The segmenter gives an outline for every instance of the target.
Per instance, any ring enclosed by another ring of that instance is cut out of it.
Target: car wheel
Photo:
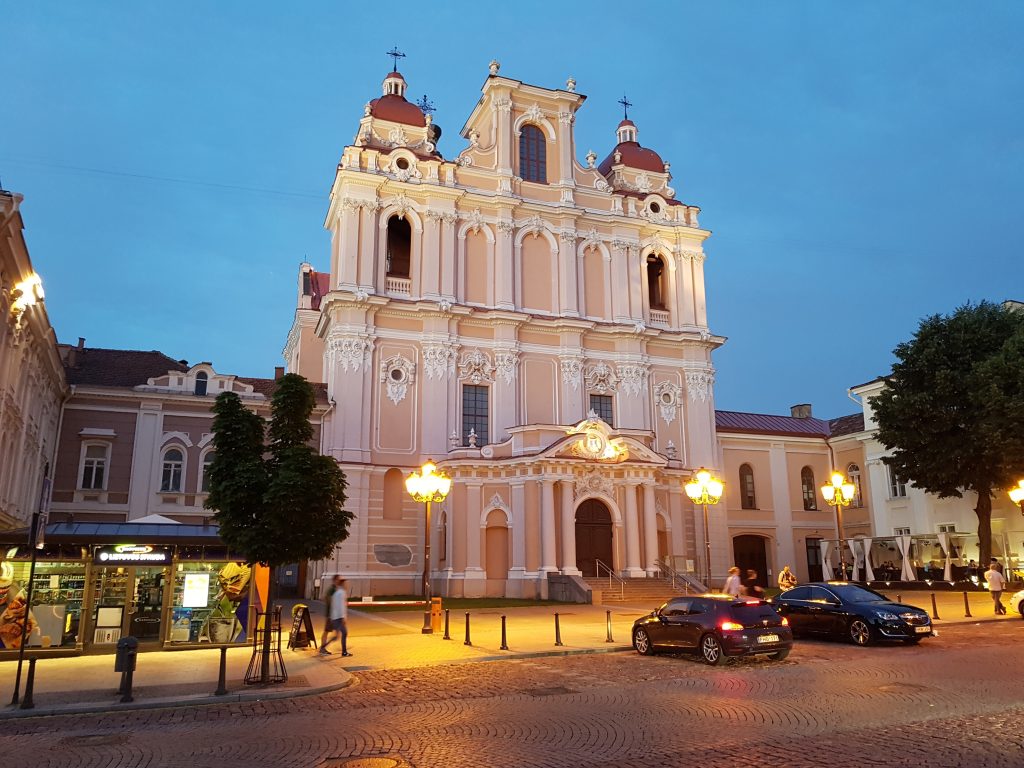
[[[848,629],[850,638],[854,644],[861,646],[865,646],[871,643],[872,639],[872,631],[870,626],[863,619],[855,618],[850,623]]]
[[[781,661],[787,658],[790,653],[790,649],[785,649],[769,654],[768,653],[768,658],[774,661]]]
[[[701,640],[700,648],[702,657],[705,663],[712,665],[719,665],[724,661],[725,655],[720,642],[713,634],[707,634]]]
[[[654,647],[647,632],[643,629],[639,629],[634,632],[633,644],[638,653],[642,655],[653,655],[655,652]]]

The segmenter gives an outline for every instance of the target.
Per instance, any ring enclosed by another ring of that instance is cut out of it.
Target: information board
[[[293,624],[289,636],[287,647],[292,649],[297,648],[306,648],[311,644],[315,647],[317,647],[316,639],[309,610],[307,606],[297,606],[293,618]],[[300,636],[304,634],[305,640]]]

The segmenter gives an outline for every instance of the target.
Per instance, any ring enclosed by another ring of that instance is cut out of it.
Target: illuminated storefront
[[[216,525],[89,523],[54,523],[47,527],[44,548],[38,551],[33,580],[32,607],[28,614],[27,647],[64,652],[113,649],[120,638],[131,635],[150,648],[202,647],[208,644],[245,643],[255,603],[250,597],[254,571],[220,541]],[[3,533],[0,566],[0,654],[19,648],[26,615],[25,602],[32,559],[24,531]]]

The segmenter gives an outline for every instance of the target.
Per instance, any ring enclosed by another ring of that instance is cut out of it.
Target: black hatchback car
[[[897,640],[913,644],[932,634],[932,625],[927,612],[914,606],[889,601],[885,596],[861,586],[844,582],[828,582],[802,585],[786,591],[772,599],[772,603],[779,613],[788,619],[795,636],[812,635],[846,638],[858,645],[867,645],[877,640]]]
[[[782,660],[788,655],[792,646],[792,635],[786,619],[782,617],[768,604],[761,600],[737,598],[718,594],[673,598],[651,613],[634,621],[632,635],[634,648],[641,654],[650,655],[662,650],[699,652],[705,662],[712,665],[720,664],[727,657],[767,653],[771,659]]]

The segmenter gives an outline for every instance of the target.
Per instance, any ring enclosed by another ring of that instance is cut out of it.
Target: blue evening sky
[[[322,225],[335,166],[391,62],[383,53],[396,44],[409,55],[400,66],[416,99],[426,92],[435,105],[446,157],[462,148],[458,131],[475,103],[492,57],[501,60],[503,76],[557,88],[572,74],[588,99],[576,122],[578,156],[609,151],[621,112],[616,100],[628,93],[642,142],[671,162],[678,198],[703,207],[702,224],[712,230],[706,266],[711,329],[730,338],[716,355],[718,408],[784,413],[792,403],[811,402],[817,416],[831,417],[854,411],[845,389],[889,370],[892,348],[913,332],[920,317],[982,299],[1024,298],[1020,207],[1024,198],[1024,58],[1021,54],[1024,6],[1016,2],[528,2],[495,3],[187,2],[26,3],[0,0],[0,181],[23,195],[28,248],[47,290],[47,309],[62,342],[85,336],[89,346],[153,349],[239,375],[272,376],[292,318],[298,265],[304,258],[326,271],[329,239]]]

